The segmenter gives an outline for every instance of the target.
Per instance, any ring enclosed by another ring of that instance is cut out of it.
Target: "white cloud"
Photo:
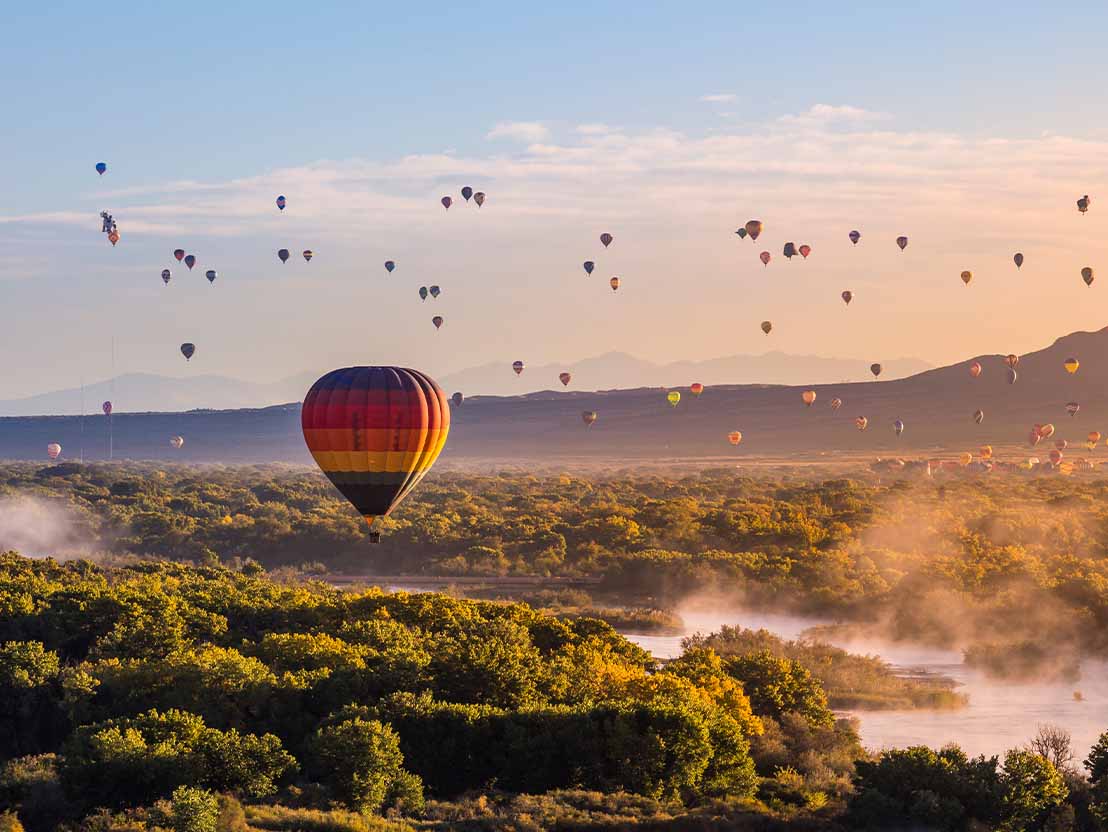
[[[540,122],[500,122],[487,135],[487,139],[510,139],[528,142],[538,142],[546,138],[549,134],[548,128]]]
[[[736,95],[729,93],[718,93],[716,94],[710,94],[702,95],[699,100],[706,103],[728,103],[736,100]]]
[[[848,105],[815,104],[802,114],[789,114],[782,116],[777,120],[781,123],[799,126],[826,125],[833,123],[863,123],[886,120],[890,118],[889,114],[864,109]]]
[[[578,125],[574,131],[580,135],[589,136],[599,136],[606,135],[614,131],[612,127],[602,123],[588,123]]]

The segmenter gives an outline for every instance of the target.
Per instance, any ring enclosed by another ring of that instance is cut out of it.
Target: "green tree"
[[[181,786],[173,791],[171,799],[171,821],[174,832],[217,832],[217,824],[220,813],[219,797],[209,791],[188,786]]]
[[[379,812],[395,785],[412,799],[413,785],[410,780],[404,785],[397,783],[402,779],[404,760],[399,744],[399,738],[392,728],[376,720],[364,720],[360,716],[318,729],[313,745],[316,769],[321,780],[345,806],[363,813]]]
[[[1068,795],[1068,790],[1061,774],[1049,760],[1033,752],[1021,749],[1006,752],[1000,782],[1005,818],[1003,828],[1015,832],[1040,829],[1052,809],[1062,804]]]
[[[826,694],[808,670],[796,660],[775,656],[766,649],[760,652],[725,659],[725,668],[730,675],[743,683],[744,691],[749,698],[755,714],[769,716],[779,721],[785,713],[799,713],[814,725],[830,726],[835,720],[828,706]]]
[[[1088,771],[1090,780],[1095,783],[1101,781],[1108,773],[1108,731],[1100,735],[1092,747],[1084,763],[1085,767]]]

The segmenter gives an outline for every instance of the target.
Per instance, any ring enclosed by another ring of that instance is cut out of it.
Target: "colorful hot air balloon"
[[[690,392],[694,397],[698,397],[702,394],[704,390],[704,384],[697,382],[690,385]]]
[[[113,247],[117,244],[120,239],[120,235],[118,231],[114,228],[108,235],[108,239]]]
[[[804,390],[801,396],[803,402],[807,407],[811,407],[817,397],[816,391],[812,390]]]
[[[473,195],[473,191],[472,187],[468,186],[463,186],[461,190],[461,194],[467,203]]]
[[[728,440],[732,446],[736,446],[740,444],[742,440],[742,433],[739,431],[733,431],[728,434]]]
[[[584,261],[583,266],[586,275],[591,275],[595,267],[595,262],[591,261]]]
[[[961,279],[964,284],[968,286],[972,279],[972,272],[967,270],[963,270],[960,275]]]
[[[1064,439],[1059,439],[1054,442],[1055,447],[1059,450],[1065,450],[1068,446],[1068,441]]]
[[[982,409],[976,409],[973,415],[973,419],[976,424],[982,424],[985,415]]]
[[[610,233],[605,232],[600,235],[600,240],[604,247],[606,248],[610,245],[614,238]]]
[[[783,249],[783,254],[787,259],[791,259],[797,253],[795,245],[793,242],[785,242]]]
[[[310,262],[314,255],[314,251],[307,249],[302,251],[302,255],[306,262]]]
[[[102,405],[102,411],[106,416],[110,416],[113,410],[113,406],[111,401],[104,401]]]
[[[195,256],[191,254],[184,257],[185,264],[188,268],[191,271],[196,262]]]
[[[752,219],[747,222],[744,227],[748,235],[752,241],[756,241],[764,229],[764,225],[760,220]]]
[[[1093,430],[1087,434],[1087,445],[1091,450],[1098,444],[1101,438],[1101,432]]]
[[[422,301],[425,301],[428,295],[428,290],[426,286],[421,286],[418,291],[418,293]]]
[[[163,269],[161,273],[161,278],[166,285],[170,282],[171,278],[171,273],[169,269]]]
[[[181,262],[185,256],[185,251],[182,249],[176,249],[173,253],[177,261]]]
[[[1094,270],[1090,267],[1086,266],[1081,269],[1081,277],[1087,286],[1091,286],[1094,280]]]
[[[429,289],[429,293],[433,299],[437,299],[437,298],[441,293],[441,288],[437,285],[432,285]]]
[[[455,407],[459,407],[463,404],[464,400],[464,395],[460,392],[454,392],[451,398],[452,403]]]
[[[797,249],[798,253],[806,260],[811,252],[811,246],[806,244],[802,244]]]
[[[453,202],[452,198],[449,196],[443,196],[440,201],[444,208],[447,212],[451,206]]]
[[[1009,368],[1015,369],[1018,365],[1020,360],[1018,355],[1013,354],[1008,354],[1005,358],[1005,362]]]
[[[899,418],[894,421],[894,432],[896,437],[899,437],[903,433],[905,426],[903,421]]]
[[[849,232],[848,236],[853,245],[857,245],[859,241],[861,236],[860,232],[856,230],[853,230]]]
[[[181,344],[180,349],[181,352],[188,362],[194,354],[196,349],[194,344],[188,342]]]
[[[286,199],[284,195],[279,195],[276,199],[276,204],[279,210],[283,211],[286,205]]]
[[[1053,465],[1057,466],[1062,462],[1063,456],[1062,451],[1055,449],[1050,451],[1049,457]]]
[[[875,378],[879,376],[882,370],[882,365],[878,363],[871,364],[870,370]]]
[[[667,401],[672,407],[676,407],[679,403],[681,399],[681,394],[677,391],[670,391],[667,395]]]
[[[62,449],[61,445],[57,443],[49,443],[47,446],[47,452],[48,456],[51,460],[55,460],[60,456]]]
[[[766,251],[762,251],[759,255],[760,261],[767,267],[772,258],[770,252]]]
[[[94,166],[97,173],[102,176],[107,170],[107,166],[105,162],[99,162]]]
[[[1064,367],[1067,372],[1072,375],[1079,369],[1080,363],[1075,357],[1068,357],[1064,362]]]
[[[1008,384],[1013,384],[1017,381],[1018,377],[1017,371],[1014,368],[1010,367],[1006,370],[1006,376]]]
[[[571,381],[572,377],[570,373],[564,371],[559,374],[558,378],[563,385],[563,386],[567,386]]]
[[[1048,423],[1039,426],[1038,430],[1041,436],[1045,439],[1049,439],[1055,432],[1054,424]]]
[[[1018,251],[1013,257],[1014,262],[1017,267],[1017,269],[1021,268],[1024,261],[1024,255]]]
[[[1079,411],[1081,406],[1079,402],[1073,401],[1069,401],[1065,406],[1067,413],[1073,418]]]
[[[993,448],[989,445],[984,445],[979,448],[979,455],[983,460],[987,460],[991,459],[993,454]]]
[[[179,450],[183,446],[184,442],[184,438],[178,435],[170,438],[170,443],[172,447]]]
[[[971,453],[967,452],[962,452],[959,456],[959,462],[963,467],[967,466],[971,463],[973,458]]]
[[[485,193],[481,192],[476,192],[474,195],[474,200],[479,208],[483,205],[486,199]]]
[[[850,304],[853,298],[853,294],[850,290],[846,290],[841,293],[841,297],[845,304],[848,305]]]
[[[900,236],[896,238],[896,243],[901,250],[905,250],[908,244],[908,237],[904,236]]]
[[[387,260],[384,264],[386,271],[391,274],[396,266],[395,262],[391,260]]]
[[[768,336],[772,330],[773,326],[772,322],[768,321],[763,321],[760,326],[762,331]]]
[[[973,361],[969,366],[969,372],[972,378],[976,378],[980,376],[982,372],[983,368],[979,361]]]
[[[837,411],[842,405],[842,401],[841,398],[835,397],[830,401],[830,406],[833,411]]]
[[[432,322],[436,329],[440,329],[444,322],[444,320],[442,316],[437,315],[432,318]]]
[[[1087,194],[1077,200],[1077,207],[1079,212],[1083,214],[1087,212],[1090,206],[1091,202],[1089,195]]]
[[[306,445],[323,472],[370,525],[370,541],[379,539],[372,527],[375,518],[389,515],[427,473],[447,441],[451,417],[445,394],[431,378],[419,371],[397,367],[363,366],[333,370],[314,382],[302,405],[301,421]]]
[[[868,424],[868,419],[863,416],[857,416],[854,421],[856,428],[860,431],[865,431]]]
[[[582,420],[587,427],[591,427],[596,421],[599,415],[594,411],[589,411],[588,410],[581,412]]]
[[[206,274],[206,278],[208,279],[210,283],[214,283],[217,277],[217,272],[214,270],[207,270]]]
[[[740,227],[742,228],[737,229],[735,233],[741,238],[739,239],[744,239],[748,236],[745,227]]]
[[[517,360],[512,363],[512,368],[518,377],[523,371],[525,366],[523,361]]]
[[[620,286],[620,278],[614,275],[609,281],[611,288],[613,292],[618,290]]]

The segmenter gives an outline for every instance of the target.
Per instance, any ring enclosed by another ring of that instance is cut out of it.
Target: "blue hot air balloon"
[[[95,166],[96,171],[101,175],[105,173],[107,169],[106,163],[102,162],[98,162]]]
[[[286,197],[283,195],[279,195],[276,199],[276,204],[279,209],[283,211],[286,205]]]

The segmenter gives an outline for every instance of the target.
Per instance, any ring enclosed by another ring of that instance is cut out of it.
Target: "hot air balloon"
[[[170,438],[170,443],[173,448],[179,449],[183,446],[184,442],[184,438],[178,435]]]
[[[787,259],[791,259],[797,253],[796,250],[795,244],[791,242],[785,242],[783,249],[783,254]]]
[[[611,288],[613,292],[618,290],[620,286],[620,278],[614,275],[609,281]]]
[[[214,270],[207,270],[206,274],[206,278],[208,279],[210,283],[214,283],[217,277],[217,272]]]
[[[811,246],[806,244],[802,244],[797,249],[798,253],[806,260],[811,252]]]
[[[905,426],[903,421],[899,418],[894,421],[894,432],[896,437],[899,437],[903,433]]]
[[[109,232],[108,237],[109,241],[113,247],[117,244],[120,238],[119,232],[113,228],[111,232]]]
[[[195,352],[195,345],[191,343],[185,343],[181,344],[180,349],[181,353],[183,354],[187,361],[189,361]]]
[[[429,287],[429,292],[432,298],[435,299],[441,294],[441,288],[437,285],[433,285]]]
[[[768,321],[763,321],[760,326],[763,332],[768,336],[773,328],[772,322]]]
[[[979,448],[979,456],[984,460],[990,460],[993,454],[993,450],[991,446],[988,445],[984,445]]]
[[[279,195],[276,199],[276,204],[279,210],[283,211],[286,205],[286,199],[284,195]]]
[[[870,365],[870,370],[874,377],[878,377],[882,370],[882,365],[878,363],[875,363]]]
[[[171,279],[171,273],[169,269],[163,269],[161,273],[161,278],[164,284],[168,284]]]
[[[105,162],[99,162],[94,166],[97,173],[102,176],[107,170],[107,166]]]
[[[614,238],[610,233],[605,232],[600,235],[600,240],[604,247],[606,248],[610,245]]]
[[[863,416],[857,416],[854,421],[856,428],[860,431],[865,431],[868,424],[868,419]]]
[[[1041,436],[1045,439],[1049,439],[1055,432],[1054,424],[1048,423],[1039,426],[1038,430]]]
[[[1081,406],[1078,402],[1074,401],[1069,401],[1065,406],[1067,413],[1072,417],[1076,415],[1079,411]]]
[[[690,392],[694,397],[698,397],[702,394],[704,390],[704,384],[697,382],[690,385]]]
[[[1059,450],[1065,450],[1068,446],[1068,441],[1064,439],[1059,439],[1054,442],[1055,447]]]
[[[1094,280],[1094,272],[1092,268],[1086,266],[1081,269],[1081,277],[1087,286],[1091,286]]]
[[[733,431],[728,434],[728,440],[734,447],[740,444],[742,440],[742,433],[739,431]]]
[[[47,452],[48,456],[51,460],[55,460],[60,456],[62,449],[60,444],[56,443],[49,443],[47,446]]]
[[[1013,257],[1014,262],[1017,267],[1017,269],[1021,268],[1024,261],[1024,254],[1017,252]]]
[[[421,300],[425,301],[428,295],[428,290],[426,286],[419,287],[418,293],[421,299]]]
[[[370,524],[370,540],[376,542],[380,535],[371,528],[376,517],[388,516],[424,477],[445,445],[450,425],[450,413],[445,394],[431,378],[419,371],[397,367],[365,366],[333,370],[316,381],[304,400],[301,415],[304,438],[312,457],[339,491]]]
[[[968,286],[972,279],[972,272],[967,270],[963,270],[960,275],[961,279],[964,284]]]
[[[391,260],[387,260],[384,264],[386,271],[391,274],[396,266],[395,262]]]
[[[901,250],[905,250],[908,244],[908,237],[904,236],[901,236],[896,239],[896,243]]]
[[[841,297],[845,304],[848,305],[850,304],[853,298],[853,293],[848,290],[841,292]]]
[[[443,324],[444,320],[442,316],[437,315],[432,318],[432,322],[436,329],[440,329]]]
[[[764,229],[764,225],[760,220],[752,219],[745,224],[745,230],[752,241],[756,241]]]
[[[1098,444],[1101,438],[1101,432],[1093,430],[1087,434],[1087,445],[1091,450]]]
[[[182,249],[176,249],[173,253],[175,258],[178,262],[182,261],[185,256],[185,251]]]
[[[305,249],[307,250],[303,250],[302,255],[306,262],[310,262],[314,255],[313,251],[309,249]]]
[[[681,399],[681,394],[677,391],[670,391],[667,395],[667,401],[672,407],[676,407],[679,403]]]
[[[581,412],[582,420],[587,427],[591,427],[598,417],[598,414],[594,411],[586,411]]]
[[[558,377],[563,386],[568,386],[572,378],[571,373],[562,371]]]
[[[585,261],[583,264],[584,272],[585,270],[586,275],[591,275],[595,267],[594,261]]]
[[[959,462],[963,467],[967,466],[971,463],[973,458],[971,453],[967,452],[962,452],[959,456]]]
[[[837,411],[842,405],[842,401],[841,398],[835,397],[830,401],[830,406],[833,411]]]
[[[286,263],[290,256],[289,250],[282,248],[276,253],[281,262]]]
[[[771,255],[769,251],[764,251],[760,253],[759,258],[764,266],[768,266],[768,263],[772,260]]]
[[[971,377],[975,378],[979,377],[983,369],[982,365],[977,361],[973,361],[969,366],[969,372]]]
[[[1041,441],[1042,437],[1038,430],[1032,429],[1029,434],[1028,439],[1029,445],[1033,447],[1037,445]]]
[[[801,398],[804,404],[809,408],[813,404],[817,397],[816,391],[812,390],[806,390],[802,392]]]
[[[1013,384],[1018,380],[1018,375],[1015,369],[1010,366],[1006,371],[1006,376],[1008,384]]]
[[[735,233],[741,238],[739,239],[745,239],[748,235],[745,227],[740,227],[742,228],[737,229]]]
[[[1073,357],[1068,357],[1064,362],[1064,369],[1071,375],[1076,373],[1080,365],[1079,360]]]
[[[1083,214],[1087,212],[1090,206],[1091,202],[1089,195],[1087,194],[1077,200],[1077,207],[1079,212]]]
[[[1018,355],[1013,354],[1008,354],[1005,358],[1005,362],[1009,368],[1015,369],[1018,365],[1020,360]]]
[[[196,262],[195,256],[189,253],[184,259],[185,264],[191,272],[191,270]]]
[[[444,208],[447,212],[451,206],[453,202],[452,198],[449,196],[443,196],[440,201]]]
[[[976,409],[973,415],[973,418],[976,424],[981,424],[983,421],[985,415],[982,409]]]
[[[474,195],[474,200],[479,208],[483,205],[486,199],[485,193],[481,192],[476,192]]]
[[[856,230],[853,230],[849,232],[848,236],[853,245],[857,245],[859,241],[861,236],[860,232]]]
[[[472,187],[468,186],[463,186],[461,190],[461,194],[467,203],[473,195],[473,191]]]
[[[520,360],[517,360],[513,362],[512,368],[515,373],[519,375],[523,372],[524,368],[524,362]]]
[[[106,416],[110,416],[113,410],[113,406],[111,401],[104,401],[102,405],[102,411]]]
[[[464,400],[464,395],[460,392],[456,392],[452,395],[451,400],[455,407],[459,407],[463,404]]]

